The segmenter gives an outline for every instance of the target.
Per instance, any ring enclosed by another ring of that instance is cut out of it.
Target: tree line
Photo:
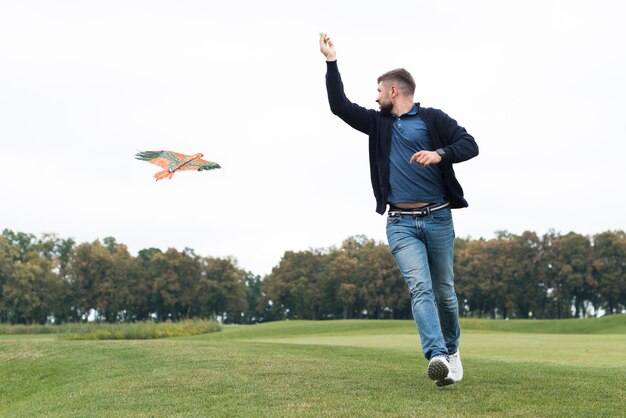
[[[227,323],[246,323],[287,319],[383,318],[394,319],[412,318],[406,285],[386,244],[361,236],[349,237],[338,247],[285,252],[278,264],[263,278],[239,267],[235,258],[202,257],[187,247],[183,250],[147,248],[132,256],[126,246],[109,237],[89,243],[80,243],[49,234],[40,236],[5,229],[0,237],[0,323],[28,324],[35,323],[61,323],[93,320],[111,322],[158,321],[216,317]],[[566,318],[623,312],[626,308],[626,234],[621,231],[608,231],[587,237],[573,232],[564,235],[552,231],[540,237],[536,233],[526,231],[521,236],[502,231],[493,239],[456,238],[455,243],[455,278],[461,316],[470,317],[511,318]]]

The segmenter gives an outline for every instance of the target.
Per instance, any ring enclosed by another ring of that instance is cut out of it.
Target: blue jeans
[[[456,353],[459,344],[460,332],[458,317],[458,302],[454,287],[453,260],[455,234],[450,207],[448,207],[434,212],[427,216],[419,217],[404,215],[388,217],[386,231],[390,249],[408,285],[413,316],[419,332],[423,353],[427,359],[440,355],[446,356]]]

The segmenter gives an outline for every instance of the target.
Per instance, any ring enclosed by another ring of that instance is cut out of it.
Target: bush
[[[99,323],[76,323],[57,325],[0,325],[0,334],[10,335],[21,334],[59,334],[63,339],[82,340],[127,339],[150,339],[196,335],[222,331],[220,326],[215,320],[201,320],[196,319],[177,322],[144,322],[117,324]]]

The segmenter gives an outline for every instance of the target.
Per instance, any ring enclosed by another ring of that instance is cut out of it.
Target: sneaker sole
[[[435,383],[438,387],[442,387],[450,385],[455,383],[456,382],[452,379],[448,377],[445,378],[441,380],[436,380]]]
[[[449,373],[449,369],[443,361],[433,361],[428,366],[428,375],[431,380],[438,381],[442,381],[446,379]]]

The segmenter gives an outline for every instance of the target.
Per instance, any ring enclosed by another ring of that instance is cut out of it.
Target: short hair
[[[406,69],[402,68],[398,68],[387,72],[378,77],[377,83],[386,82],[390,82],[395,83],[402,93],[407,96],[413,96],[415,92],[416,84],[413,77]]]

